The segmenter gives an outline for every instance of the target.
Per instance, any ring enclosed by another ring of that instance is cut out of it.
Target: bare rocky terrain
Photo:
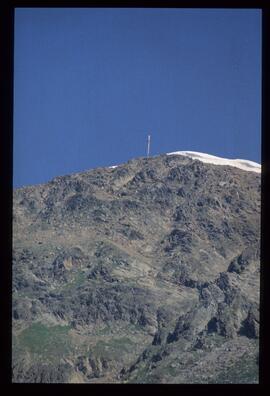
[[[99,168],[80,173],[58,177],[45,184],[16,189],[14,193],[13,220],[13,382],[87,383],[258,383],[258,369],[260,238],[260,174],[239,169],[234,167],[208,164],[180,155],[161,156],[134,159],[114,168]]]

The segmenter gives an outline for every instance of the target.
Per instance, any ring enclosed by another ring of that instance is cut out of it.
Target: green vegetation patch
[[[113,338],[107,341],[98,341],[96,345],[92,348],[93,352],[95,355],[106,356],[114,356],[115,358],[119,357],[119,353],[121,355],[124,353],[129,353],[133,351],[134,349],[134,342],[127,337],[123,337],[119,338]]]
[[[60,325],[48,327],[38,322],[34,323],[22,332],[18,337],[18,341],[21,347],[28,350],[31,353],[41,355],[48,358],[60,358],[64,355],[68,353],[70,348],[70,341],[68,335],[70,328],[69,326],[60,326]]]
[[[82,285],[85,281],[86,280],[86,276],[84,272],[82,271],[77,271],[74,275],[73,279],[72,279],[61,288],[61,293],[62,291],[63,295],[67,295],[73,290],[77,288]]]
[[[139,367],[134,377],[131,376],[126,382],[129,383],[147,383],[148,381],[148,377],[149,373],[147,367],[144,365],[143,365]]]
[[[178,366],[176,362],[175,366],[173,363],[170,363],[170,364],[166,366],[162,369],[163,373],[167,376],[168,374],[170,377],[174,377],[178,375],[179,375],[179,364]]]
[[[249,356],[245,353],[234,365],[226,370],[222,373],[217,376],[214,383],[257,383],[259,382],[259,368],[255,356]]]

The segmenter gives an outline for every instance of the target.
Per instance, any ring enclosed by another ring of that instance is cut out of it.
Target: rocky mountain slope
[[[230,166],[212,165],[181,155],[173,154],[147,158],[138,158],[113,168],[99,168],[85,172],[56,178],[46,184],[21,188],[14,191],[13,228],[13,382],[153,383],[258,383],[259,280],[260,238],[260,174]]]

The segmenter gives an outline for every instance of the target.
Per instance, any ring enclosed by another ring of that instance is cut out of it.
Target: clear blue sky
[[[96,167],[123,163],[129,159],[146,155],[147,133],[152,135],[151,155],[180,150],[198,151],[229,158],[241,158],[260,162],[261,128],[261,11],[244,9],[97,9],[17,8],[15,12],[14,121],[14,187],[45,182],[56,176],[85,170]]]

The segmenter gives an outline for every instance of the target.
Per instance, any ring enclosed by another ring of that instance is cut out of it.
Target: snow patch
[[[115,165],[113,166],[109,166],[108,168],[114,169],[115,168],[119,166],[120,165]]]
[[[226,165],[236,167],[243,170],[248,171],[252,171],[258,173],[262,172],[261,171],[261,165],[255,162],[247,160],[239,159],[228,159],[215,156],[204,153],[199,152],[187,151],[179,151],[175,152],[167,153],[167,155],[181,155],[189,157],[193,159],[196,159],[201,161],[201,162],[214,164],[217,165]]]

